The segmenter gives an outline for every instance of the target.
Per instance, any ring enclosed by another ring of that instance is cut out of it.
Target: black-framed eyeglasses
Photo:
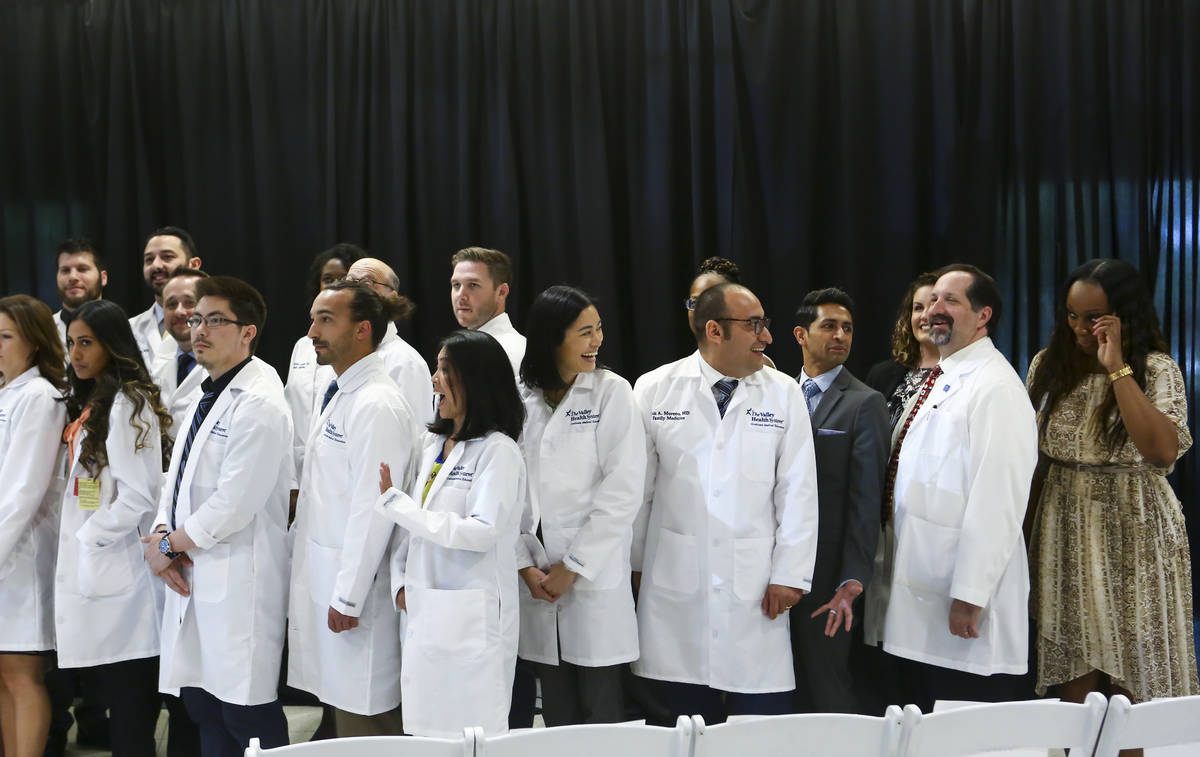
[[[248,326],[252,324],[242,322],[216,314],[205,316],[194,314],[185,321],[189,328],[197,328],[203,323],[209,328],[218,328],[228,323],[235,324],[241,326]]]
[[[344,280],[362,283],[372,287],[377,286],[382,286],[394,291],[398,291],[396,287],[394,287],[388,283],[376,281],[376,280],[369,276],[358,278],[351,278],[347,275]]]
[[[731,318],[718,318],[712,320],[721,321],[743,322],[750,324],[755,335],[760,335],[763,330],[768,330],[772,319],[768,318],[749,318],[745,319]]]
[[[688,297],[685,301],[685,309],[689,311],[694,311],[697,303],[697,297]]]

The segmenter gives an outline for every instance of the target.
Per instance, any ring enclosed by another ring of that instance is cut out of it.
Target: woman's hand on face
[[[1122,347],[1121,319],[1114,315],[1104,315],[1097,318],[1091,328],[1098,341],[1097,359],[1107,372],[1112,373],[1122,368],[1125,364]]]
[[[387,490],[393,486],[390,472],[390,468],[387,463],[381,461],[380,468],[380,494],[386,493]]]

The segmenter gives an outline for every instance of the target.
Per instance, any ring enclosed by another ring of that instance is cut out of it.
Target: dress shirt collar
[[[218,397],[233,380],[242,369],[254,359],[252,355],[228,371],[215,381],[210,377],[204,380],[201,386],[204,393],[212,393]]]

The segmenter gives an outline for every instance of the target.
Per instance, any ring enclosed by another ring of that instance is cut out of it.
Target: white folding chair
[[[1003,750],[1067,748],[1078,757],[1088,757],[1095,747],[1107,705],[1103,695],[1093,692],[1083,704],[1038,700],[975,705],[923,715],[915,705],[905,705],[902,725],[903,757],[957,757]]]
[[[472,728],[465,728],[461,739],[451,739],[403,736],[357,737],[320,740],[262,750],[258,738],[252,738],[243,757],[472,757],[474,753],[474,734]]]
[[[636,724],[590,724],[526,730],[487,738],[478,728],[475,734],[475,757],[613,757],[690,757],[692,742],[692,728],[689,718],[680,716],[674,729]]]
[[[883,717],[846,714],[806,714],[732,718],[724,724],[706,725],[700,715],[693,716],[694,757],[724,757],[730,755],[741,757],[772,757],[776,755],[797,753],[819,754],[825,757],[891,757],[896,756],[900,734],[901,709],[892,704]]]
[[[1116,695],[1110,699],[1095,757],[1116,757],[1121,749],[1164,747],[1195,743],[1195,748],[1187,751],[1193,754],[1200,753],[1200,696],[1159,699],[1134,705],[1124,695]]]

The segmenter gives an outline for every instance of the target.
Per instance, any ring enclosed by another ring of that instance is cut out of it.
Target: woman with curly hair
[[[1038,691],[1053,687],[1067,701],[1082,702],[1089,691],[1124,694],[1136,702],[1163,696],[1191,695],[1199,691],[1193,642],[1190,556],[1182,509],[1165,477],[1193,442],[1186,426],[1186,394],[1180,368],[1169,355],[1149,293],[1136,268],[1120,260],[1093,260],[1072,271],[1063,287],[1049,344],[1031,363],[1027,383],[1034,407],[1038,409],[1041,489],[1037,495],[1030,554],[1032,581],[1031,611],[1037,620]]]
[[[8,757],[42,757],[52,712],[44,680],[44,657],[54,646],[52,594],[61,481],[56,476],[65,412],[61,394],[65,386],[63,349],[50,308],[25,294],[0,298],[0,434],[0,593],[0,673],[0,733],[3,737],[3,753]]]
[[[893,431],[895,431],[906,405],[924,383],[929,371],[938,363],[940,356],[929,335],[929,324],[925,312],[930,304],[930,295],[938,277],[932,272],[921,274],[909,284],[899,309],[891,338],[891,359],[876,364],[869,370],[865,383],[882,394],[887,402]]]
[[[152,528],[170,445],[166,432],[172,420],[148,374],[124,311],[114,303],[100,299],[81,306],[67,330],[69,392],[66,401],[70,422],[63,436],[68,445],[67,475],[62,503],[55,601],[58,662],[61,668],[83,668],[108,712],[113,757],[154,757],[155,728],[161,705],[158,689],[159,624],[161,617],[161,592],[143,560],[140,538]]]

